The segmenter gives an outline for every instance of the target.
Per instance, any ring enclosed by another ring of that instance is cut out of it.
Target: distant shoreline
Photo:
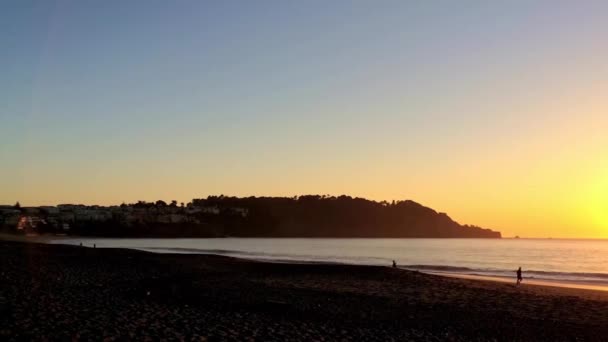
[[[65,238],[102,239],[224,239],[228,238],[251,239],[340,239],[407,239],[422,240],[426,239],[433,240],[518,240],[551,240],[582,241],[608,241],[608,238],[591,238],[587,237],[579,238],[564,238],[560,237],[554,238],[532,237],[523,237],[519,238],[509,237],[492,238],[480,237],[310,237],[268,236],[264,237],[260,236],[233,236],[211,237],[191,237],[187,236],[183,237],[133,237],[125,236],[121,237],[107,236],[94,236],[70,235],[66,234],[60,235],[46,234],[28,235],[30,236],[14,234],[0,232],[0,239],[9,240],[13,238],[18,239],[58,239]]]

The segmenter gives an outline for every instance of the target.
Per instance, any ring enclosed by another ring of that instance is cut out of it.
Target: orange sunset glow
[[[410,24],[394,11],[356,9],[345,22],[359,22],[348,30],[335,28],[330,36],[318,33],[335,25],[321,16],[318,25],[307,26],[297,22],[278,31],[266,26],[256,33],[237,26],[223,33],[240,44],[226,46],[219,33],[187,31],[182,42],[168,41],[123,50],[120,30],[99,31],[107,40],[90,39],[77,33],[81,23],[77,13],[61,6],[37,28],[51,33],[19,47],[40,57],[36,69],[15,63],[12,70],[27,69],[23,74],[12,73],[14,88],[31,95],[4,98],[2,136],[1,203],[33,205],[77,203],[106,205],[157,199],[185,201],[209,195],[260,196],[292,196],[306,194],[352,195],[379,201],[411,199],[450,215],[455,221],[501,230],[504,236],[608,238],[607,187],[608,76],[605,21],[593,12],[531,6],[525,16],[499,6],[477,7],[462,18],[438,11],[434,20],[415,24],[417,35],[410,34]],[[124,22],[125,39],[140,42],[140,28],[149,26],[148,17],[139,24]],[[166,60],[146,56],[160,47],[177,53]],[[490,25],[486,16],[497,11],[503,13],[503,19]],[[414,20],[416,11],[403,3],[401,10]],[[320,37],[318,41],[301,38],[301,46],[288,37]],[[260,50],[250,50],[249,42],[259,42]],[[348,66],[340,61],[347,55],[353,56]],[[199,40],[215,47],[205,50]],[[110,51],[109,59],[95,53]]]

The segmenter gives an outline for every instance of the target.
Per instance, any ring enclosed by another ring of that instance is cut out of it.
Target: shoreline
[[[583,282],[552,280],[547,279],[525,278],[520,286],[530,286],[553,287],[575,289],[599,291],[608,291],[608,283],[604,285],[600,285],[588,282]],[[508,284],[515,284],[515,277],[509,278],[505,277],[493,276],[478,275],[443,272],[421,272],[423,273],[446,277],[472,280],[477,281],[486,281],[503,283]]]
[[[287,264],[327,264],[361,266],[381,266],[383,265],[364,264],[330,261],[308,260],[272,258],[248,258],[238,255],[238,253],[227,253],[223,254],[210,252],[207,253],[202,251],[200,253],[188,251],[181,252],[169,249],[163,250],[162,248],[157,250],[146,248],[133,248],[125,248],[125,249],[142,251],[151,253],[162,254],[208,255],[225,256],[245,260],[251,260],[261,262]],[[589,281],[563,280],[536,278],[526,278],[524,273],[524,282],[528,285],[558,287],[604,291],[608,291],[608,282],[603,284]],[[444,271],[420,270],[414,267],[400,266],[397,268],[406,270],[419,272],[433,275],[474,280],[489,281],[505,283],[514,283],[514,278],[490,275],[482,275]],[[61,240],[61,238],[40,237],[36,242],[41,243],[46,243],[50,240]],[[82,237],[88,240],[103,239],[107,239],[102,237],[94,238],[88,238]],[[73,245],[53,242],[52,244]],[[73,239],[71,236],[67,239]]]
[[[228,257],[248,261],[253,261],[265,263],[284,264],[338,265],[363,266],[382,266],[384,265],[361,264],[331,261],[289,259],[271,258],[251,258],[243,257],[237,254],[205,252],[198,253],[189,251],[182,252],[162,249],[156,250],[148,248],[126,247],[97,247],[107,249],[121,249],[165,255],[210,255],[222,257]],[[596,282],[588,281],[546,279],[540,278],[526,278],[524,273],[524,285],[542,286],[590,290],[603,291],[608,291],[608,281],[604,284]],[[79,246],[75,244],[57,242],[63,240],[77,240],[79,237],[85,240],[110,239],[116,238],[96,237],[48,236],[50,235],[20,236],[0,233],[0,241],[12,241],[30,243],[37,243],[67,246]],[[514,277],[509,277],[489,275],[483,275],[445,271],[421,270],[414,267],[398,266],[399,269],[418,272],[426,274],[463,279],[504,283],[514,283]]]
[[[162,254],[127,249],[89,248],[65,245],[0,241],[0,282],[0,339],[52,340],[108,338],[122,340],[147,339],[226,340],[379,340],[457,341],[568,340],[599,340],[608,333],[608,292],[532,285],[517,286],[499,282],[446,277],[383,266],[360,266],[337,264],[268,263],[216,255]]]

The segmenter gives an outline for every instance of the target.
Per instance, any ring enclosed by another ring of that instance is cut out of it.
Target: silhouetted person
[[[397,265],[394,259],[392,262],[392,267],[395,268],[397,267]]]
[[[516,285],[520,285],[520,283],[521,283],[523,279],[522,274],[522,270],[520,266],[516,272],[517,276],[517,280]]]
[[[84,246],[83,245],[81,241],[80,243],[80,247]]]
[[[94,244],[93,248],[96,248],[96,244]]]

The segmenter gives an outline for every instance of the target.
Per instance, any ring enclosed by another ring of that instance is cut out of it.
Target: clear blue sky
[[[465,222],[510,229],[528,222],[535,229],[557,223],[526,215],[517,203],[543,211],[547,201],[536,193],[562,187],[573,171],[567,165],[585,162],[588,172],[578,175],[594,185],[605,146],[607,77],[608,1],[537,1],[46,1],[2,1],[0,10],[0,202],[34,204],[66,202],[101,203],[159,199],[184,201],[209,194],[256,195],[292,195],[306,193],[350,194],[376,199],[415,199]],[[576,218],[561,218],[565,228]],[[546,170],[568,170],[547,176]],[[574,203],[559,203],[560,208]]]

